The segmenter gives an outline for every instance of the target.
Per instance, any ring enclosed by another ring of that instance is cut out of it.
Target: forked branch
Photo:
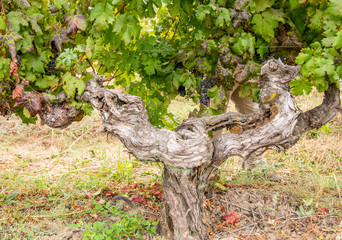
[[[208,173],[212,172],[213,166],[219,166],[228,156],[235,155],[246,157],[259,149],[265,149],[270,146],[276,146],[282,149],[286,149],[293,145],[305,131],[321,126],[331,119],[340,110],[340,91],[334,84],[330,84],[322,105],[303,114],[295,107],[288,83],[299,74],[299,67],[286,66],[275,60],[268,60],[262,67],[261,73],[262,87],[259,103],[260,110],[248,115],[236,113],[227,113],[217,116],[187,119],[173,131],[157,128],[151,125],[142,98],[114,90],[103,88],[102,83],[102,76],[97,76],[88,82],[86,89],[80,98],[85,101],[90,102],[92,106],[100,111],[104,129],[118,137],[125,145],[129,151],[139,159],[143,160],[160,161],[169,166],[177,168],[195,168],[203,165],[208,167]],[[238,132],[234,132],[222,135],[213,141],[208,136],[208,131],[224,128],[231,129],[235,127],[241,128]],[[53,119],[48,118],[49,113],[45,112],[42,119],[48,126],[54,126]]]

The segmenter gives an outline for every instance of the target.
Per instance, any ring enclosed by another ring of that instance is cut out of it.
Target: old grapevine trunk
[[[163,187],[164,193],[164,204],[162,226],[164,235],[171,239],[207,239],[206,218],[203,211],[205,198],[205,192],[208,188],[208,180],[210,176],[229,156],[237,155],[247,159],[255,151],[263,151],[272,146],[283,151],[295,144],[304,132],[321,126],[331,119],[340,109],[340,91],[334,84],[330,84],[322,104],[314,109],[303,113],[295,107],[288,83],[299,74],[299,67],[286,66],[275,60],[270,60],[263,64],[261,72],[262,89],[259,101],[260,109],[252,114],[227,113],[217,116],[187,119],[173,131],[156,128],[149,123],[147,112],[141,98],[102,87],[102,76],[97,76],[88,83],[85,91],[80,98],[91,103],[93,107],[100,111],[104,129],[118,137],[132,154],[141,160],[160,161],[164,163],[165,167]],[[43,102],[46,110],[41,115],[42,120],[51,127],[64,127],[71,123],[81,113],[66,104],[66,96],[61,93],[58,97],[59,104],[47,101]],[[224,134],[214,140],[208,138],[208,132],[223,129],[221,128],[234,129],[231,133]]]

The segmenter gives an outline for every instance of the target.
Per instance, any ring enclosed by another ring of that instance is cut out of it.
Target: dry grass
[[[38,123],[34,125],[24,125],[17,117],[5,118],[0,117],[0,202],[11,193],[17,190],[21,191],[13,205],[7,204],[0,206],[0,236],[4,239],[20,239],[24,236],[28,239],[35,239],[41,236],[47,236],[63,230],[68,223],[77,221],[82,215],[82,209],[91,208],[93,199],[84,198],[89,194],[95,194],[104,189],[129,182],[151,182],[160,181],[162,173],[162,167],[157,164],[146,164],[137,160],[129,155],[120,141],[99,131],[102,127],[100,118],[96,113],[91,117],[87,117],[80,122],[74,123],[66,129],[62,130],[51,129]],[[298,143],[286,153],[268,152],[266,156],[268,161],[266,167],[258,168],[250,173],[241,172],[241,158],[229,158],[220,170],[220,175],[222,180],[237,184],[260,184],[276,191],[290,193],[298,199],[300,205],[311,200],[309,208],[316,208],[320,206],[328,207],[331,212],[341,214],[342,164],[342,115],[339,114],[326,126],[321,130],[312,131],[304,135]],[[169,109],[178,115],[179,121],[187,117],[189,112],[195,108],[194,104],[179,97]],[[297,101],[303,111],[319,104],[322,94],[315,93],[309,96],[301,96]],[[83,207],[78,208],[74,205]]]

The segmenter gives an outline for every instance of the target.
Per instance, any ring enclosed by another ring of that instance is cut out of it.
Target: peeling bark
[[[212,172],[220,166],[229,156],[236,155],[240,156],[247,160],[251,154],[257,151],[264,151],[271,146],[284,151],[295,144],[303,133],[311,129],[322,126],[340,111],[340,91],[334,84],[330,84],[322,104],[315,108],[304,113],[296,108],[290,91],[289,82],[299,74],[299,67],[286,66],[275,60],[269,60],[262,66],[261,73],[262,90],[260,94],[259,104],[260,110],[248,115],[236,113],[228,113],[217,116],[187,119],[173,131],[157,128],[151,125],[143,102],[141,98],[113,90],[102,88],[102,76],[97,76],[88,82],[81,99],[91,103],[93,107],[99,110],[102,118],[104,129],[118,137],[125,145],[131,154],[141,160],[160,161],[165,164],[165,175],[163,185],[165,205],[163,212],[167,215],[162,222],[167,237],[174,239],[207,239],[207,234],[203,212],[204,193],[208,185],[208,180]],[[41,114],[42,121],[52,127],[65,126],[71,122],[74,117],[78,115],[73,109],[67,109],[65,104],[47,103],[51,111]],[[231,129],[230,133],[225,134],[213,140],[208,137],[208,132],[218,130],[223,128]],[[237,127],[238,131],[234,131]]]

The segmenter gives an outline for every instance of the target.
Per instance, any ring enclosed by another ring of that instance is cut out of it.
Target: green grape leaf
[[[31,53],[33,51],[34,47],[32,42],[34,38],[35,37],[31,35],[27,32],[26,31],[23,39],[21,42],[21,49],[23,53]]]
[[[35,85],[41,89],[53,88],[54,87],[58,85],[58,78],[55,77],[57,76],[52,75],[50,76],[44,75],[44,77],[40,78],[38,82],[37,80],[35,83]]]
[[[329,14],[333,15],[339,18],[342,18],[342,1],[340,0],[330,0],[330,3],[327,10]]]
[[[211,10],[211,7],[208,5],[199,5],[196,10],[196,13],[195,13],[197,20],[202,21],[205,19],[206,15],[210,14]]]
[[[74,44],[74,43],[67,35],[67,31],[64,29],[58,26],[57,25],[54,29],[54,34],[51,39],[50,42],[54,41],[56,46],[59,51],[62,51],[62,48],[64,44],[68,42]]]
[[[68,4],[66,0],[54,0],[54,4],[56,8],[57,7],[59,9],[61,9],[63,6]]]
[[[274,1],[275,0],[256,0],[255,3],[255,8],[256,12],[261,12],[268,8],[269,7],[271,7],[273,5]]]
[[[43,33],[39,25],[38,26],[38,22],[44,17],[44,15],[37,13],[39,14],[35,14],[29,15],[27,17],[28,20],[31,24],[32,28],[37,34],[38,35],[42,35]]]
[[[7,20],[10,25],[17,31],[19,32],[20,30],[20,25],[24,26],[28,26],[28,21],[26,20],[26,16],[20,11],[11,11],[11,12],[7,14]]]
[[[274,36],[274,29],[278,26],[278,22],[275,16],[271,14],[268,12],[264,12],[261,14],[257,14],[252,18],[251,23],[254,24],[252,28],[256,33],[257,34],[263,37],[267,42],[271,42],[273,40]]]
[[[72,67],[71,66],[71,65],[76,62],[77,62],[78,58],[77,54],[74,51],[74,49],[66,48],[68,49],[64,49],[64,51],[58,56],[56,66]]]
[[[45,73],[44,67],[47,62],[49,61],[48,54],[46,51],[40,54],[40,56],[38,56],[33,54],[29,54],[25,57],[27,58],[26,65],[27,70],[29,71],[32,69],[33,72],[40,73]]]
[[[14,0],[15,3],[21,8],[26,10],[27,9],[31,6],[30,5],[27,0]]]
[[[77,30],[84,31],[85,31],[86,25],[86,19],[85,17],[80,10],[77,10],[77,15],[73,16],[66,17],[67,30],[66,31],[68,35],[73,34],[77,32]]]
[[[312,54],[301,52],[300,52],[296,58],[296,63],[298,64],[302,64],[304,63],[312,57]]]
[[[15,29],[9,24],[8,24],[7,28],[6,35],[0,35],[0,44],[6,45],[10,53],[12,60],[15,60],[16,62],[16,50],[15,41],[17,41],[23,39]]]
[[[297,77],[297,78],[290,82],[291,91],[294,95],[299,96],[297,95],[302,95],[303,93],[310,94],[311,90],[312,90],[312,86],[306,79],[301,76]]]
[[[216,20],[215,21],[215,25],[218,27],[223,27],[224,25],[229,26],[230,22],[231,22],[229,10],[225,8],[221,8],[219,12],[219,14]]]
[[[310,24],[307,26],[313,30],[317,31],[318,32],[322,30],[323,26],[323,22],[322,20],[323,16],[323,12],[320,10],[316,10],[314,15],[313,16],[310,20]]]
[[[339,31],[337,34],[337,35],[334,41],[333,46],[335,49],[339,49],[342,48],[342,31]]]
[[[300,7],[300,1],[298,0],[289,0],[289,6],[291,11],[295,9]]]
[[[39,93],[31,92],[24,92],[23,95],[23,97],[18,98],[15,103],[13,107],[25,107],[29,112],[31,117],[34,117],[41,112],[41,108],[42,100],[41,96]]]
[[[102,3],[97,3],[95,7],[91,12],[89,18],[91,21],[95,21],[94,24],[94,25],[98,25],[104,27],[105,29],[106,25],[108,28],[108,24],[112,24],[114,20],[113,10],[114,10],[112,5],[108,3],[105,5]],[[121,16],[121,14],[116,17],[117,18]]]
[[[66,93],[69,97],[74,98],[77,90],[77,92],[80,96],[84,91],[86,87],[84,82],[82,80],[71,75],[72,74],[68,72],[66,73],[65,73],[62,79],[63,83],[64,83],[63,88]]]
[[[32,123],[32,124],[36,123],[37,119],[37,117],[32,118],[31,116],[30,118],[30,114],[26,114],[27,110],[27,109],[22,107],[18,107],[17,109],[16,107],[16,113],[21,119],[23,123],[28,124]]]

